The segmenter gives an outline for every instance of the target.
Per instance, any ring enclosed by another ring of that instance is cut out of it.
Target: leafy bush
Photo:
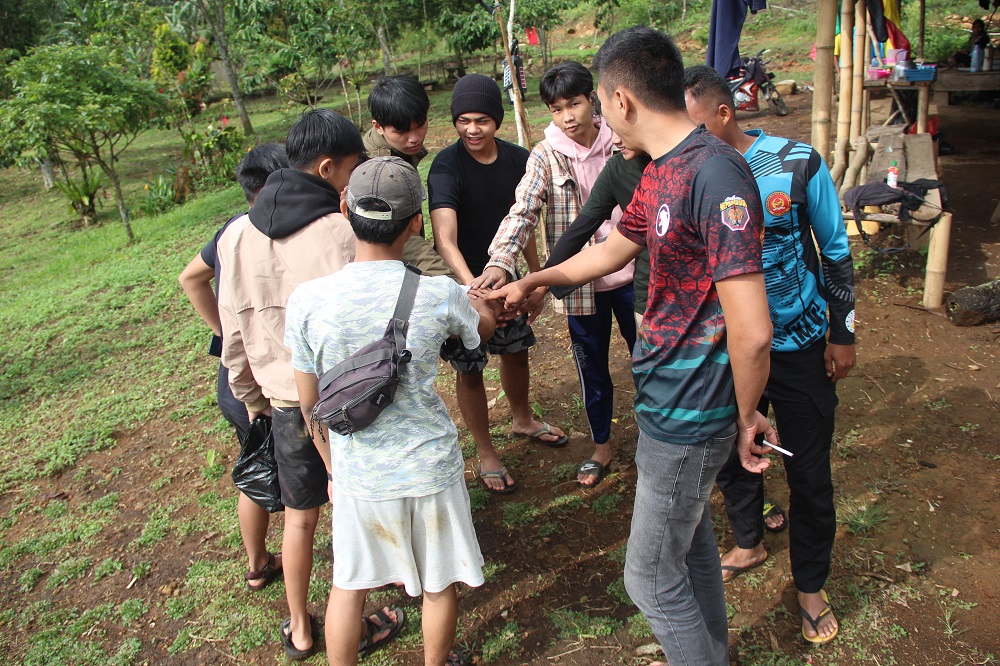
[[[83,226],[88,226],[94,222],[96,217],[96,195],[102,190],[102,179],[99,171],[81,169],[82,173],[80,180],[73,179],[67,175],[64,181],[58,181],[54,184],[58,190],[69,199],[69,212],[79,214]]]
[[[174,198],[174,192],[172,180],[160,175],[154,180],[146,181],[144,188],[147,195],[146,199],[140,204],[139,208],[146,216],[153,216],[167,211],[175,205]]]

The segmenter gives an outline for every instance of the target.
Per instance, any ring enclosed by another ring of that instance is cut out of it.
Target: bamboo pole
[[[839,70],[840,78],[838,109],[837,142],[843,145],[845,160],[850,133],[851,103],[853,92],[853,70],[855,66],[853,56],[853,36],[854,8],[851,0],[842,0],[840,40],[840,66]],[[859,68],[862,63],[858,63]]]
[[[918,50],[917,55],[918,59],[923,60],[924,56],[925,30],[925,21],[926,7],[925,0],[919,0],[919,16],[918,39]]]
[[[952,218],[951,213],[943,213],[940,219],[931,230],[925,276],[925,283],[923,299],[923,306],[928,309],[935,309],[941,307],[943,303],[944,284],[946,275]]]
[[[867,57],[864,49],[866,41],[865,26],[867,12],[865,0],[857,0],[855,8],[854,26],[853,61],[854,65],[851,103],[850,144],[854,144],[857,138],[861,134],[864,91],[864,78],[867,65]]]
[[[837,14],[837,0],[820,0],[816,45],[816,54],[812,119],[811,143],[824,159],[828,159],[830,150],[831,116],[834,70],[833,47],[835,26]]]
[[[511,75],[516,127],[517,125],[519,144],[526,149],[531,150],[531,140],[530,129],[520,89],[517,73],[514,67],[507,31],[505,27],[502,7],[498,0],[494,7],[494,12],[501,34],[501,39],[504,45],[506,61]],[[511,11],[513,12],[515,3],[511,1]]]
[[[848,166],[849,152],[849,141],[851,113],[851,102],[853,91],[853,53],[852,38],[854,10],[851,0],[842,0],[840,39],[840,52],[838,110],[837,134],[831,175],[835,183],[843,174]]]

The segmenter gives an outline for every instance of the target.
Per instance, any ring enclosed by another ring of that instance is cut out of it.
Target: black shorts
[[[274,450],[282,501],[286,508],[297,510],[305,510],[321,506],[329,501],[326,468],[310,436],[300,409],[272,407],[272,429],[274,440]]]
[[[440,356],[443,360],[448,361],[459,374],[481,374],[487,365],[490,353],[500,355],[511,354],[526,350],[535,345],[536,341],[531,328],[527,323],[527,314],[512,320],[503,328],[496,328],[494,335],[476,349],[466,349],[460,338],[449,338],[441,345]]]

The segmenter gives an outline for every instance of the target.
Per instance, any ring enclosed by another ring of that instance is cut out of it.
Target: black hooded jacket
[[[271,173],[249,213],[250,220],[254,227],[271,239],[281,239],[289,236],[322,217],[340,210],[340,195],[329,183],[314,175],[293,168],[285,168]]]

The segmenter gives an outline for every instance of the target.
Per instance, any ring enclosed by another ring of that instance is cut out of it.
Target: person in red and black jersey
[[[648,247],[650,258],[649,298],[633,357],[636,417],[641,430],[636,455],[638,478],[624,579],[629,595],[646,616],[671,665],[726,666],[728,630],[720,564],[708,500],[717,473],[736,443],[744,466],[755,473],[768,467],[767,448],[753,443],[757,432],[776,442],[775,429],[755,409],[767,379],[772,330],[762,269],[763,210],[752,173],[738,152],[691,122],[684,105],[684,68],[679,50],[668,36],[651,28],[637,27],[614,34],[594,58],[604,118],[628,148],[648,153],[652,160],[618,226],[604,243],[589,247],[567,261],[497,290],[490,298],[504,299],[508,309],[519,309],[529,293],[539,286],[581,284],[619,269]]]

